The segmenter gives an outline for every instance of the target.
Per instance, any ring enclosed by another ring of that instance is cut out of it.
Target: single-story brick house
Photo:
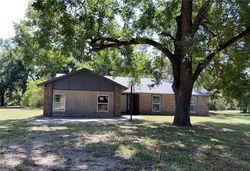
[[[90,117],[88,118],[102,117],[106,118],[111,117],[119,117],[123,113],[130,113],[130,89],[126,86],[128,86],[131,78],[125,77],[120,77],[100,76],[86,69],[82,69],[77,71],[48,80],[37,85],[44,87],[44,116],[55,117]],[[133,105],[132,109],[134,114],[174,114],[175,104],[174,94],[171,88],[172,83],[169,81],[163,80],[160,85],[151,88],[148,86],[152,84],[152,79],[148,78],[142,78],[139,84],[133,87]],[[191,104],[191,109],[190,113],[200,115],[208,115],[208,101],[209,93],[205,90],[193,90]]]
[[[133,96],[133,113],[140,114],[174,114],[175,110],[175,100],[174,93],[172,89],[172,81],[168,80],[162,80],[161,83],[157,86],[152,87],[153,81],[151,78],[141,78],[139,84],[134,86],[132,90]],[[193,115],[208,115],[209,112],[208,107],[208,103],[209,93],[206,89],[201,90],[197,90],[193,89],[192,94],[190,105],[190,113]],[[121,101],[121,109],[122,113],[130,113],[130,93],[131,89],[130,88],[122,92]],[[129,87],[130,78],[126,77],[115,77],[105,76],[108,78],[122,85]]]

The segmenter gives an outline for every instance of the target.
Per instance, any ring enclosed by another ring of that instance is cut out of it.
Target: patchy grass
[[[51,124],[35,125],[30,122],[33,118],[40,117],[39,110],[28,110],[0,109],[0,170],[11,170],[15,169],[28,170],[97,170],[250,170],[250,114],[245,114],[234,111],[213,112],[210,116],[202,117],[191,117],[194,126],[190,128],[184,127],[176,127],[169,124],[172,120],[172,116],[142,116],[142,119],[131,122],[126,122],[119,124],[89,124],[85,123],[71,124]],[[9,112],[10,118],[7,117]]]

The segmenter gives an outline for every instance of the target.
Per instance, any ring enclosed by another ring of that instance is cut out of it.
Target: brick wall
[[[145,94],[140,94],[139,99],[140,97],[139,112],[141,114],[174,114],[175,110],[175,96],[170,94],[161,94],[161,111],[159,112],[152,112],[152,94],[147,94],[143,93]],[[198,96],[197,99],[197,112],[194,114],[190,114],[193,115],[206,115],[209,113],[208,106],[208,96]]]
[[[139,99],[140,99],[140,103],[139,108],[140,114],[153,114],[151,113],[160,114],[173,114],[175,109],[175,102],[174,95],[170,95],[164,94],[160,95],[161,97],[161,111],[159,112],[152,112],[152,94],[147,94],[143,93],[145,94],[140,94]]]
[[[166,108],[166,113],[173,114],[174,114],[175,110],[175,96],[173,95],[163,95],[163,97],[167,99],[165,100]]]
[[[52,116],[52,105],[51,107],[53,98],[52,95],[53,97],[52,93],[53,95],[52,90],[53,92],[52,87],[52,83],[48,84],[46,84],[44,88],[44,101],[43,116],[49,117],[47,116]]]
[[[152,107],[151,98],[151,94],[140,94],[139,97],[139,103],[140,101],[139,108],[139,113],[142,114],[148,114],[152,113]]]
[[[207,96],[198,96],[197,99],[197,115],[208,115],[209,113],[208,105],[208,101],[209,97]]]

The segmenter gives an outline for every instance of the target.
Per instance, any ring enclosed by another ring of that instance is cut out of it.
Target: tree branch
[[[93,39],[90,43],[91,47],[92,45],[92,50],[97,52],[108,48],[117,48],[123,46],[136,45],[141,44],[145,44],[150,45],[154,47],[159,50],[171,60],[173,60],[174,56],[175,55],[166,48],[164,47],[160,43],[148,38],[133,38],[129,40],[121,40],[114,38],[96,38],[98,39]]]
[[[214,56],[224,49],[225,49],[234,43],[238,40],[247,35],[250,34],[250,27],[247,27],[246,29],[237,35],[233,37],[224,43],[218,46],[218,48],[213,52],[208,55],[204,60],[204,61],[199,63],[193,75],[194,82],[198,77],[199,75],[202,71],[210,62]]]
[[[192,29],[192,0],[182,0],[181,5],[181,28],[182,38],[185,38],[186,36],[190,36]]]
[[[208,11],[210,3],[210,0],[205,0],[207,1],[204,1],[202,6],[199,10],[194,20],[192,27],[192,35],[194,35],[197,31],[202,22],[206,15]]]
[[[175,41],[176,40],[175,37],[174,37],[168,32],[161,32],[159,35],[161,36],[168,37],[172,40]]]

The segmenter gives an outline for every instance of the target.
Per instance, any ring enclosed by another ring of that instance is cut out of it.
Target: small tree
[[[12,99],[12,96],[14,96],[18,94],[23,94],[26,88],[26,84],[29,72],[29,70],[19,55],[15,53],[13,49],[12,44],[9,39],[5,41],[1,40],[0,41],[0,106],[3,106],[7,104],[6,101],[6,96],[8,96],[8,99]],[[17,103],[19,102],[15,102],[15,104]]]
[[[34,108],[41,107],[43,104],[43,92],[44,90],[40,87],[39,87],[36,85],[44,80],[39,79],[39,80],[29,82],[27,85],[27,89],[24,94],[21,101],[21,106],[28,106]]]

